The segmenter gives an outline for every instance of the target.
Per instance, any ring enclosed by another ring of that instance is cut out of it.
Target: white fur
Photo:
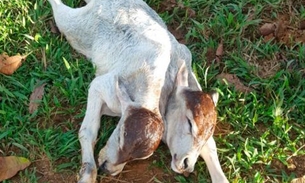
[[[121,116],[119,123],[110,137],[105,147],[100,151],[99,164],[107,161],[107,168],[113,176],[121,172],[126,162],[114,165],[118,158],[118,149],[122,148],[124,140],[124,120],[129,116],[128,112],[131,107],[148,109],[163,117],[165,130],[163,139],[168,145],[173,156],[172,167],[177,173],[192,172],[199,153],[205,159],[213,182],[227,182],[218,160],[214,138],[210,137],[206,144],[202,142],[201,148],[193,148],[191,138],[184,132],[189,128],[186,118],[192,118],[186,107],[183,98],[177,99],[176,92],[180,86],[181,91],[189,89],[196,90],[202,90],[191,70],[191,54],[187,47],[178,43],[169,32],[159,16],[141,0],[85,0],[88,4],[83,7],[74,9],[65,5],[59,0],[49,0],[52,7],[56,23],[60,30],[75,49],[89,58],[96,67],[96,78],[91,82],[88,94],[86,114],[79,132],[82,155],[82,168],[80,172],[80,182],[95,182],[97,172],[93,152],[94,147],[100,125],[100,119],[102,115]],[[181,171],[182,161],[175,161],[188,156],[188,168]],[[124,83],[118,87],[118,77]],[[192,123],[194,130],[196,129],[196,124]]]

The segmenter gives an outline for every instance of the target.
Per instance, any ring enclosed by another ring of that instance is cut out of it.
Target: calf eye
[[[189,130],[191,134],[192,132],[192,124],[190,120],[191,119],[187,119],[189,126]]]

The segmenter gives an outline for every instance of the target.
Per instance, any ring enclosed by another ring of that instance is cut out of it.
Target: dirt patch
[[[295,156],[291,157],[288,161],[289,165],[288,169],[290,169],[288,170],[296,174],[298,176],[296,177],[301,177],[305,175],[305,155],[301,155],[303,156]]]
[[[280,175],[282,171],[285,171],[288,175],[295,174],[296,177],[299,178],[304,176],[305,174],[305,155],[301,155],[299,156],[293,156],[289,159],[287,161],[285,164],[282,162],[276,159],[272,161],[271,166],[274,170],[275,169]]]
[[[123,171],[118,175],[113,177],[114,176],[100,176],[98,183],[111,183],[115,182],[122,183],[140,183],[165,182],[176,182],[174,178],[175,173],[171,171],[169,166],[171,158],[169,156],[165,163],[167,164],[161,166],[164,168],[159,167],[160,161],[161,153],[165,153],[162,151],[166,151],[167,146],[166,148],[164,144],[159,147],[161,151],[156,152],[149,158],[145,160],[139,160],[131,162],[126,164]]]
[[[260,33],[263,37],[265,43],[269,42],[273,42],[278,43],[283,46],[291,47],[292,45],[296,45],[296,43],[305,44],[305,39],[304,20],[297,19],[296,20],[292,18],[291,14],[287,13],[288,14],[278,14],[276,19],[272,20],[265,18],[261,27],[260,28]],[[262,78],[268,78],[272,76],[280,70],[282,63],[287,62],[287,57],[282,53],[278,52],[263,58],[250,58],[249,60],[250,64],[256,67],[256,75]],[[269,26],[271,28],[263,29]],[[297,46],[293,49],[299,49]],[[264,31],[261,30],[264,29]]]
[[[262,78],[268,78],[274,76],[281,68],[281,63],[284,61],[277,59],[274,55],[273,58],[269,59],[262,59],[258,61],[256,61],[254,65],[255,65],[257,69],[255,71],[256,75]]]
[[[175,173],[170,169],[170,165],[171,157],[165,144],[161,144],[157,151],[153,155],[147,159],[143,160],[139,160],[127,163],[123,170],[120,174],[116,176],[104,175],[98,175],[96,183],[115,183],[113,182],[122,183],[142,183],[165,182],[176,182],[175,177],[176,173]],[[67,163],[72,160],[63,158],[55,162],[54,165],[45,155],[40,158],[32,162],[32,164],[26,169],[30,172],[35,172],[35,174],[38,179],[37,183],[70,183],[77,182],[78,170],[69,170],[65,169],[64,171],[59,170],[58,172],[56,169],[61,164]],[[20,173],[10,179],[11,182],[16,183],[25,182],[29,182],[29,177],[20,176]],[[23,175],[24,175],[24,171],[21,171]]]
[[[274,31],[271,31],[270,34],[264,36],[264,39],[267,43],[267,41],[274,40],[282,44],[289,46],[295,45],[297,43],[305,43],[304,25],[303,24],[304,20],[300,20],[292,22],[291,19],[291,15],[289,14],[278,14],[277,19],[275,20],[270,21],[274,26]]]
[[[179,24],[176,22],[172,22],[174,23],[170,23],[172,24],[168,26],[168,30],[174,35],[178,42],[182,44],[186,44],[187,42],[185,38],[185,36],[187,32],[185,29],[181,28],[179,28]]]
[[[217,79],[221,80],[219,81],[225,83],[226,81],[229,85],[234,86],[237,91],[247,93],[253,90],[249,87],[245,86],[235,74],[223,73],[219,74],[219,76],[218,74]]]
[[[39,178],[39,182],[57,183],[66,182],[76,182],[76,174],[73,172],[67,172],[69,171],[61,172],[56,172],[49,159],[45,157],[34,162],[32,166],[35,167]],[[60,162],[57,163],[59,164],[63,163],[62,161]]]
[[[30,172],[36,172],[36,176],[38,179],[37,183],[69,183],[76,182],[76,175],[74,172],[66,171],[62,171],[56,172],[50,160],[45,156],[44,156],[39,159],[38,159],[31,163],[30,167],[26,169]],[[28,182],[29,182],[30,177],[20,176],[20,173],[9,180],[13,183]],[[59,164],[64,163],[62,162],[67,160],[60,160],[62,161],[56,162]],[[22,173],[24,174],[23,170]]]

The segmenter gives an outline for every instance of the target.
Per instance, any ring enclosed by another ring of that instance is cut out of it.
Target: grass
[[[305,170],[287,171],[293,157],[303,157],[305,153],[305,78],[305,42],[274,40],[265,40],[258,32],[259,27],[266,22],[285,20],[293,27],[297,27],[299,22],[305,18],[304,1],[299,0],[295,1],[273,0],[229,1],[199,0],[179,0],[170,7],[170,1],[150,0],[146,1],[154,8],[169,26],[179,28],[193,55],[193,69],[205,91],[214,88],[221,92],[218,108],[219,115],[218,132],[215,136],[222,166],[230,182],[289,182]],[[76,135],[85,112],[87,90],[90,82],[94,76],[94,68],[86,59],[71,48],[64,38],[51,32],[49,22],[52,18],[51,6],[44,0],[1,0],[0,5],[0,53],[29,55],[21,67],[11,76],[0,75],[0,156],[16,155],[26,157],[34,161],[38,159],[47,158],[55,171],[61,172],[70,171],[76,174],[80,165],[80,146]],[[210,178],[203,161],[199,161],[196,166],[196,175],[189,178],[173,174],[178,182],[209,182]],[[32,114],[28,112],[29,97],[36,85],[45,83],[45,93],[37,111]],[[221,73],[235,74],[246,87],[252,88],[251,92],[239,92],[234,86],[222,83],[216,76]],[[97,148],[102,148],[114,127],[116,119],[105,118],[101,130]],[[35,167],[21,172],[18,176],[21,182],[41,182],[38,171]],[[207,56],[211,49],[214,53],[222,39],[224,46],[224,55],[219,63]],[[165,164],[171,163],[162,155],[158,165],[166,169]],[[75,7],[80,5],[80,1],[66,0],[66,4]],[[295,31],[292,37],[299,35]],[[195,10],[193,15],[190,10]]]

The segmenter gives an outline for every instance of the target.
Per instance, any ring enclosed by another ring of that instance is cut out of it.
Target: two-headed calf
[[[98,162],[99,166],[103,171],[113,175],[120,173],[127,162],[136,159],[141,159],[149,157],[157,147],[162,138],[169,147],[172,155],[172,169],[179,173],[192,172],[199,154],[205,159],[213,182],[228,182],[220,166],[217,155],[215,142],[212,136],[216,122],[216,111],[215,107],[218,97],[215,93],[210,95],[202,92],[200,87],[191,70],[191,53],[184,45],[179,44],[169,32],[160,17],[142,0],[86,0],[87,5],[83,7],[74,9],[65,5],[59,0],[50,0],[57,26],[66,37],[69,42],[75,49],[89,58],[96,67],[96,77],[91,83],[89,91],[86,113],[79,134],[82,152],[82,165],[79,182],[95,182],[97,170],[93,154],[95,143],[100,125],[100,119],[102,115],[121,116],[117,126],[99,155]]]

